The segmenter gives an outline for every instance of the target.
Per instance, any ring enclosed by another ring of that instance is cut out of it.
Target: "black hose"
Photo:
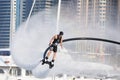
[[[106,39],[96,38],[83,37],[78,37],[76,38],[72,38],[64,39],[63,42],[73,41],[76,40],[90,40],[101,41],[111,43],[115,44],[120,45],[120,42],[115,41]]]
[[[120,45],[120,42],[115,41],[106,39],[96,38],[84,37],[78,37],[76,38],[72,38],[64,39],[63,42],[65,42],[77,40],[90,40],[101,41],[110,43]],[[47,53],[51,46],[49,46],[44,52],[43,58],[45,59]]]

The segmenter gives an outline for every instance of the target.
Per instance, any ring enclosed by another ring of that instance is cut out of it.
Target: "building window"
[[[0,74],[4,74],[4,73],[3,69],[0,69]]]
[[[26,70],[26,76],[28,76],[32,75],[32,71],[28,70]]]
[[[21,76],[21,69],[17,67],[18,68],[14,67],[10,69],[9,74],[13,76]]]
[[[10,51],[0,51],[0,55],[5,56],[9,56],[10,55]],[[3,44],[2,46],[4,46]]]

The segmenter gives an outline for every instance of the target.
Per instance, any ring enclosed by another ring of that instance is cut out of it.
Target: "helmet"
[[[59,34],[59,35],[63,35],[64,34],[61,30]]]

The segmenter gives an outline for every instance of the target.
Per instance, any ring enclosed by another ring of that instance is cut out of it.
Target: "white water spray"
[[[82,73],[89,74],[93,74],[94,76],[94,72],[102,73],[106,72],[105,73],[113,70],[113,67],[105,64],[94,62],[96,63],[90,62],[79,62],[82,61],[81,59],[78,61],[75,60],[72,55],[77,59],[79,59],[79,55],[69,54],[70,50],[72,51],[76,51],[72,48],[71,47],[76,44],[74,43],[72,43],[64,44],[64,46],[68,45],[70,48],[68,49],[67,47],[68,52],[59,52],[57,55],[57,57],[55,63],[55,67],[49,71],[48,66],[49,65],[41,66],[40,61],[42,59],[44,51],[48,46],[49,41],[51,38],[55,33],[55,28],[58,32],[58,30],[63,30],[65,34],[64,37],[64,38],[73,37],[80,37],[84,36],[104,38],[108,38],[100,35],[98,34],[102,33],[98,30],[100,29],[88,29],[88,32],[86,29],[86,35],[83,35],[84,31],[85,31],[83,27],[79,26],[75,26],[75,27],[72,25],[76,24],[75,20],[73,17],[71,21],[68,15],[68,17],[64,16],[62,16],[63,19],[62,24],[59,24],[59,18],[57,18],[58,24],[57,22],[57,30],[56,27],[56,16],[54,16],[55,13],[53,12],[51,21],[52,25],[45,24],[44,19],[44,10],[43,12],[39,12],[39,13],[30,18],[29,23],[26,25],[30,27],[25,29],[28,29],[24,31],[25,24],[22,24],[16,34],[12,47],[12,56],[16,64],[20,67],[24,68],[28,70],[32,70],[33,74],[37,77],[41,77],[50,76],[54,74],[64,73],[72,75],[78,75],[79,73],[84,74]],[[115,36],[116,33],[115,33],[111,35],[110,39],[115,39],[119,41],[120,40],[119,37]],[[81,34],[76,34],[79,28],[81,30],[79,30]],[[62,25],[63,26],[65,26],[60,29],[58,27]],[[113,28],[110,32],[110,33],[113,32]],[[74,28],[75,32],[72,32]],[[93,73],[91,72],[94,71]],[[59,13],[59,11],[57,12]],[[57,14],[59,15],[61,14]],[[109,33],[108,34],[109,36]],[[70,62],[72,63],[69,63]]]
[[[29,14],[25,24],[25,31],[27,29],[28,25],[28,23],[30,19],[34,6],[36,2],[36,0],[33,0],[33,3]]]
[[[60,15],[61,4],[61,0],[57,0],[59,1],[58,5],[57,18],[56,31],[57,34],[59,30],[59,27]]]

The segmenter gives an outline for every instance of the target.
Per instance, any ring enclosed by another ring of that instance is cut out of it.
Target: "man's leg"
[[[51,63],[52,66],[54,66],[54,62],[56,58],[56,52],[54,52],[53,57]]]
[[[46,57],[44,57],[46,58],[42,60],[42,65],[44,65],[47,61],[48,63],[48,59],[51,53],[51,51],[49,50]]]
[[[52,51],[50,50],[47,54],[47,56],[45,57],[49,58],[49,56],[50,56]]]
[[[56,52],[54,52],[52,60],[55,60],[56,58]]]
[[[54,62],[56,58],[57,48],[57,46],[54,46],[53,50],[54,54],[53,55],[52,62]]]
[[[53,57],[51,63],[51,65],[54,65],[54,63],[56,56],[56,52],[54,52]]]
[[[52,60],[50,63],[49,69],[50,67],[51,69],[54,65],[54,63],[56,56],[56,52],[54,52]]]
[[[47,54],[46,58],[50,58],[48,57],[50,56],[52,51],[53,51],[53,46],[51,46],[50,49]]]
[[[55,49],[54,52],[52,60],[50,63],[50,67],[51,69],[54,65],[54,62],[56,58],[57,49]]]
[[[54,65],[54,62],[56,58],[57,48],[57,46],[54,46],[53,51],[54,52],[52,60],[50,63],[50,67],[51,69]]]

